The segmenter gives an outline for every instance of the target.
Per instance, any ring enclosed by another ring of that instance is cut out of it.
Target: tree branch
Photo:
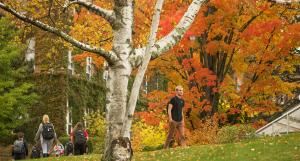
[[[111,10],[104,9],[98,6],[84,0],[65,0],[65,3],[63,7],[65,11],[70,5],[77,4],[82,6],[86,8],[90,11],[102,17],[106,20],[112,25],[115,21],[115,15],[113,11]]]
[[[152,57],[152,59],[154,59],[161,55],[163,53],[169,50],[175,46],[183,37],[185,33],[191,25],[195,18],[201,6],[207,0],[193,0],[193,1],[188,8],[184,15],[176,26],[169,34],[157,41],[151,49]],[[143,47],[135,50],[135,54],[134,63],[139,63],[135,65],[139,65],[141,62],[141,58],[136,58],[139,57],[143,57],[146,49],[147,48]]]
[[[110,51],[108,52],[101,48],[99,48],[93,47],[87,44],[80,42],[72,37],[66,33],[57,28],[50,26],[44,23],[37,20],[35,20],[32,18],[27,17],[11,8],[5,4],[4,4],[0,2],[0,8],[10,13],[19,19],[23,21],[31,24],[43,30],[47,31],[56,35],[62,38],[66,41],[79,48],[85,51],[95,53],[103,57],[110,63],[112,63],[117,60],[117,58],[114,53]]]

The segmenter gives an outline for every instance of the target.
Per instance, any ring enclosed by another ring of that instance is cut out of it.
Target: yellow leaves
[[[219,102],[218,108],[220,111],[221,112],[225,112],[229,110],[231,106],[230,103],[229,101],[228,103],[228,101],[224,99],[220,99]]]
[[[109,24],[102,18],[92,13],[91,13],[84,9],[83,9],[77,14],[79,15],[75,16],[74,24],[71,28],[70,34],[78,40],[82,42],[90,44],[94,46],[101,47],[109,51],[112,47],[112,38],[111,40],[112,34],[112,30]]]
[[[165,122],[162,122],[158,125],[160,126],[154,126],[148,125],[142,121],[138,121],[133,124],[133,138],[132,143],[134,151],[140,151],[144,149],[145,148],[155,148],[162,145],[165,142],[166,138],[166,133],[164,128],[166,124]]]

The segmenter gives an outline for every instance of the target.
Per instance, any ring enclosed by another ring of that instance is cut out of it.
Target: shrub
[[[86,122],[87,120],[88,127],[87,129],[89,133],[89,140],[88,145],[90,149],[89,148],[89,152],[98,153],[103,153],[104,149],[105,139],[106,130],[105,129],[105,120],[101,113],[99,112],[94,112],[85,117]]]
[[[59,137],[58,139],[62,145],[65,145],[70,139],[70,137],[68,136],[62,136],[64,137]]]
[[[159,124],[160,125],[156,126],[149,125],[142,121],[138,121],[133,124],[132,145],[132,147],[134,151],[146,151],[162,149],[164,143],[166,138],[166,133],[164,127],[165,127],[165,123],[163,122],[159,123]]]
[[[197,129],[193,130],[186,130],[187,144],[187,145],[204,144],[212,144],[216,143],[216,141],[218,130],[218,124],[217,120],[212,119],[208,119],[204,121],[203,120],[201,124],[199,124]]]
[[[252,138],[255,137],[255,129],[250,125],[236,125],[234,126],[226,126],[220,129],[218,133],[217,138],[218,143],[230,143],[240,141],[246,139]]]

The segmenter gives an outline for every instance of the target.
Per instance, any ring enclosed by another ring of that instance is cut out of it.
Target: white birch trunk
[[[120,60],[110,65],[108,71],[107,89],[106,100],[106,115],[107,131],[105,143],[105,151],[102,160],[106,161],[115,160],[121,161],[122,160],[131,160],[132,155],[132,151],[130,142],[129,138],[124,138],[122,134],[122,130],[124,122],[127,104],[127,96],[128,92],[127,90],[129,78],[132,71],[132,67],[128,60],[128,57],[133,49],[132,48],[132,41],[133,19],[133,1],[131,0],[125,1],[121,0],[115,3],[118,12],[114,15],[116,15],[116,20],[113,27],[113,32],[114,36],[113,43],[113,50],[116,54],[119,59]]]
[[[156,36],[158,28],[160,16],[161,11],[164,0],[158,0],[154,9],[155,13],[154,13],[152,21],[151,30],[146,49],[144,58],[143,59],[141,67],[139,69],[134,81],[130,97],[128,104],[128,108],[126,114],[125,120],[125,124],[123,126],[123,133],[124,137],[130,138],[130,131],[132,123],[133,117],[134,112],[136,107],[136,103],[138,98],[140,87],[142,83],[147,67],[151,58],[151,54],[150,51],[156,40]]]

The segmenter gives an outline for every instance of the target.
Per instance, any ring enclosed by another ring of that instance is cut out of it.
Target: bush
[[[219,128],[218,129],[218,124],[217,120],[212,119],[208,119],[206,120],[201,122],[201,124],[199,124],[197,129],[193,130],[186,130],[187,144],[187,145],[191,145],[202,144],[200,145],[207,144],[212,144],[216,143],[216,139]]]
[[[218,143],[228,143],[237,142],[245,139],[254,138],[255,136],[255,129],[250,125],[237,125],[235,126],[226,126],[220,129],[218,133],[217,138]]]
[[[88,143],[87,143],[89,147],[89,152],[100,154],[104,152],[105,136],[106,132],[105,127],[105,120],[101,113],[99,112],[95,112],[90,114],[84,119],[87,121],[88,127],[87,129],[90,137]]]
[[[66,145],[66,144],[70,139],[70,137],[68,136],[62,136],[64,137],[59,137],[58,139],[62,145]]]
[[[164,143],[166,139],[166,133],[164,128],[165,124],[165,123],[162,122],[158,125],[160,126],[155,126],[149,125],[142,121],[138,121],[133,124],[132,144],[132,147],[134,151],[146,151],[162,149]]]

